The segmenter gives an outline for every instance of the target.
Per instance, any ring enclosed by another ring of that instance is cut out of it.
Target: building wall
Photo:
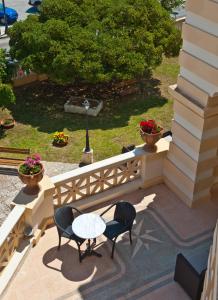
[[[197,201],[209,199],[211,189],[216,180],[217,174],[218,159],[217,155],[218,143],[218,2],[209,0],[188,0],[186,4],[187,17],[182,29],[183,45],[180,55],[180,73],[178,77],[177,84],[169,88],[170,92],[174,98],[174,116],[172,128],[173,138],[164,167],[165,182],[176,192],[178,196],[190,206],[193,206]]]

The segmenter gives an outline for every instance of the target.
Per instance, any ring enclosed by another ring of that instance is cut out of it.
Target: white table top
[[[72,225],[72,229],[75,234],[80,237],[86,239],[91,239],[95,238],[99,236],[105,231],[106,227],[106,225],[104,221],[99,215],[92,213],[87,213],[79,216],[75,218]]]

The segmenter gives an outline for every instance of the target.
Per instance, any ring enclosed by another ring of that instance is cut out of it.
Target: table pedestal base
[[[94,248],[96,244],[95,240],[91,245],[91,243],[90,239],[88,239],[87,248],[83,254],[81,255],[81,259],[82,261],[85,257],[89,256],[93,256],[102,257],[102,255],[94,250]]]

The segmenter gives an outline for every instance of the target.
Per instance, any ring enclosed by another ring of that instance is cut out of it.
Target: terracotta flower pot
[[[60,143],[53,141],[53,146],[58,147],[63,147],[67,145],[69,143],[67,142],[60,142]]]
[[[5,119],[1,120],[1,125],[3,128],[4,129],[10,129],[14,127],[15,125],[15,120],[11,119],[7,118],[9,119]],[[7,124],[5,124],[5,120],[6,122],[8,120],[12,121],[11,122]]]
[[[58,147],[63,147],[67,145],[68,143],[68,137],[65,142],[59,142],[53,141],[52,145],[53,143],[53,146]]]
[[[149,148],[154,148],[155,145],[161,137],[162,135],[162,131],[159,132],[155,134],[151,134],[143,132],[140,128],[140,134],[142,139],[146,144],[148,147]]]
[[[42,164],[40,164],[41,168],[40,172],[37,173],[32,175],[27,175],[20,173],[19,169],[22,164],[18,167],[18,172],[20,180],[25,184],[26,184],[26,188],[25,186],[24,191],[26,194],[33,195],[38,193],[40,189],[38,183],[42,180],[44,173],[44,168]]]

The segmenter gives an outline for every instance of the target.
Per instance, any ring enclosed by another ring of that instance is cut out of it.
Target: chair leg
[[[130,244],[132,244],[132,237],[131,230],[129,230],[129,234]]]
[[[61,243],[61,236],[62,235],[58,234],[59,238],[58,251],[60,249]]]
[[[112,251],[111,257],[113,260],[115,247],[117,236],[113,242]]]

